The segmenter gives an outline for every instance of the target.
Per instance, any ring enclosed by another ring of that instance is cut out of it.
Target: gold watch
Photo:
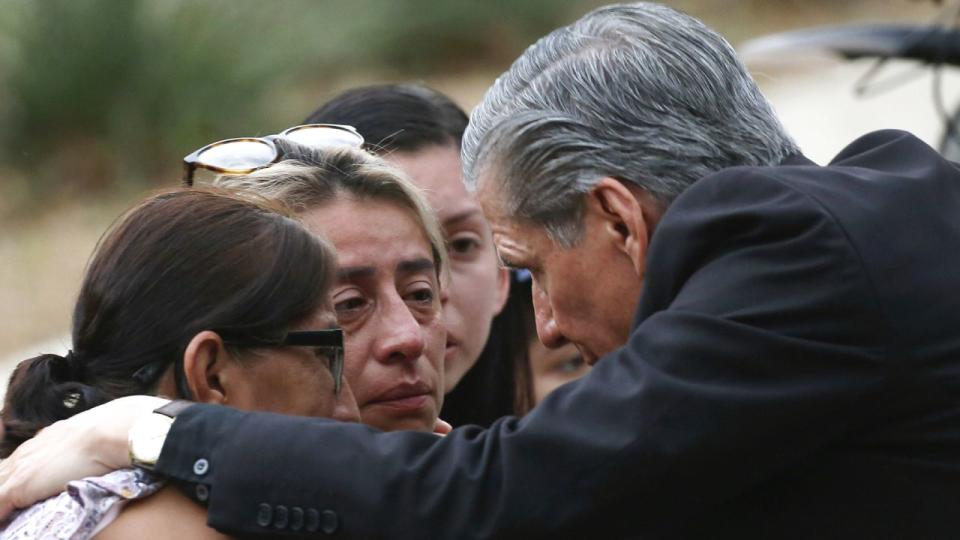
[[[176,400],[164,405],[137,420],[128,432],[128,447],[130,459],[133,466],[149,470],[153,470],[160,456],[167,435],[175,419],[176,415],[193,403],[188,401]]]

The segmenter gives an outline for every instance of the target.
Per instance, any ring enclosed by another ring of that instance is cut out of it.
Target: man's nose
[[[380,334],[375,351],[376,359],[381,362],[416,360],[422,353],[425,347],[425,340],[423,330],[419,322],[404,301],[398,295],[381,302],[382,312]]]
[[[342,381],[340,393],[336,395],[336,399],[332,418],[337,420],[349,422],[360,422],[360,417],[357,402],[350,386],[345,376]]]
[[[549,298],[535,280],[532,282],[532,298],[534,309],[537,333],[540,341],[548,348],[558,348],[567,342],[557,325]]]

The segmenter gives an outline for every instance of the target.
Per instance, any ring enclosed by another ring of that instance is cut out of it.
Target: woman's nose
[[[384,311],[376,355],[378,361],[385,362],[412,360],[419,358],[425,348],[425,340],[422,326],[406,304],[401,298],[397,298],[380,306]]]

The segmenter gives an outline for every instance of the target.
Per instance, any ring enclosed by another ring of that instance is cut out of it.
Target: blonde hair
[[[370,200],[387,201],[409,211],[421,229],[430,244],[438,276],[444,275],[447,264],[447,251],[439,222],[420,190],[401,171],[379,158],[363,150],[350,148],[309,148],[278,139],[275,143],[286,158],[281,162],[245,175],[221,175],[214,181],[215,185],[238,190],[251,192],[279,201],[298,213],[336,201],[346,194],[359,201]]]

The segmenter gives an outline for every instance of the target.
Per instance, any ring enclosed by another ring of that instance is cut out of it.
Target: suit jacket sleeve
[[[560,388],[524,419],[502,418],[489,429],[461,428],[443,438],[417,433],[380,433],[363,426],[202,406],[192,407],[176,419],[157,469],[184,482],[209,484],[209,523],[236,535],[277,535],[279,530],[256,521],[261,506],[312,509],[349,538],[441,538],[573,536],[613,524],[637,534],[662,530],[738,495],[871,422],[869,403],[889,376],[882,335],[888,332],[868,275],[842,227],[815,198],[781,183],[773,172],[732,169],[702,180],[677,199],[661,221],[650,247],[645,287],[635,328],[626,346],[602,359],[587,378]],[[191,467],[200,457],[209,460],[209,471],[198,477]]]

